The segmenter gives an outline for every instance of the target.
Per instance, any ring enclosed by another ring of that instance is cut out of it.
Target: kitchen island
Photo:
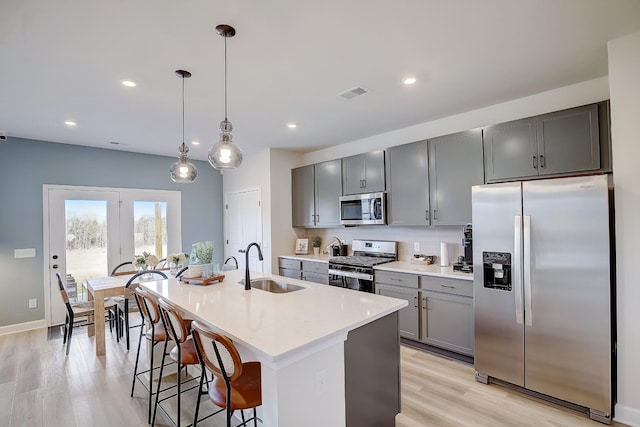
[[[243,277],[243,270],[225,271],[226,278],[223,282],[205,286],[184,284],[175,279],[143,283],[146,289],[178,306],[187,316],[199,320],[230,337],[236,345],[245,361],[258,360],[262,365],[262,389],[263,405],[258,411],[265,427],[322,426],[393,426],[395,416],[400,410],[400,386],[399,341],[397,311],[407,305],[406,301],[277,276],[254,273],[253,278],[265,277],[285,281],[305,288],[289,293],[278,294],[256,289],[247,291],[238,283]]]

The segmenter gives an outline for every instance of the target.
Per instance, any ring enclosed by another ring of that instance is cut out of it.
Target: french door
[[[64,322],[66,311],[59,294],[56,273],[60,274],[71,299],[86,300],[86,288],[82,285],[90,278],[107,276],[116,265],[133,259],[134,254],[140,254],[144,251],[155,254],[159,259],[166,258],[168,251],[175,252],[181,251],[181,237],[180,192],[172,191],[90,188],[45,185],[43,192],[44,205],[45,310],[48,326]]]

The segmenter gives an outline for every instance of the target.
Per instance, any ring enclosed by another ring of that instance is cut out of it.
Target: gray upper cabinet
[[[379,150],[348,157],[342,159],[342,187],[344,195],[378,192],[385,191],[385,150]]]
[[[387,151],[387,179],[388,201],[387,212],[389,225],[430,225],[429,200],[429,181],[427,140],[388,148]]]
[[[600,168],[600,156],[598,110],[597,104],[585,106],[543,115],[538,117],[538,129],[539,175],[547,175],[578,171],[596,170]]]
[[[540,176],[558,175],[597,170],[601,169],[601,143],[600,138],[598,104],[584,106],[487,127],[484,134],[485,162],[485,174],[486,182],[492,182]]]
[[[314,165],[309,165],[300,168],[292,169],[291,173],[292,185],[292,223],[293,227],[311,227],[315,225],[315,212],[314,189]]]
[[[471,186],[484,184],[483,147],[482,130],[478,129],[440,137],[429,140],[429,188],[432,225],[463,225],[471,222]],[[421,201],[422,193],[420,192],[417,199]]]
[[[342,180],[341,169],[341,162],[339,159],[293,169],[292,170],[292,227],[334,227],[340,225],[339,199],[341,193]]]
[[[506,179],[522,178],[537,174],[536,158],[537,154],[536,129],[536,118],[528,118],[487,127],[484,131],[484,168],[487,182],[498,181]]]
[[[339,198],[342,194],[342,183],[341,160],[337,159],[320,163],[315,165],[315,187],[316,227],[340,227],[340,213]]]

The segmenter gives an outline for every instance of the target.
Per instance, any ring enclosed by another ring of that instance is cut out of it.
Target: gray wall
[[[177,158],[141,154],[15,138],[10,138],[5,142],[0,142],[0,269],[0,327],[19,323],[44,319],[43,222],[43,184],[172,190],[180,190],[182,195],[182,237],[183,249],[189,253],[192,243],[205,240],[214,240],[214,259],[216,263],[223,263],[223,233],[222,176],[206,162],[194,161],[198,169],[198,178],[194,184],[174,184],[169,177],[168,168]],[[15,248],[36,248],[36,258],[13,259]],[[28,301],[32,298],[38,298],[38,309],[28,309]]]

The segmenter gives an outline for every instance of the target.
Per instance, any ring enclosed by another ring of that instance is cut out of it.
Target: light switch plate
[[[32,258],[36,256],[36,249],[34,248],[28,248],[24,249],[15,249],[14,252],[14,258]]]
[[[414,247],[414,253],[420,253],[420,244],[419,242],[415,242],[413,243]]]
[[[29,307],[30,309],[34,309],[37,308],[37,299],[29,299]]]

